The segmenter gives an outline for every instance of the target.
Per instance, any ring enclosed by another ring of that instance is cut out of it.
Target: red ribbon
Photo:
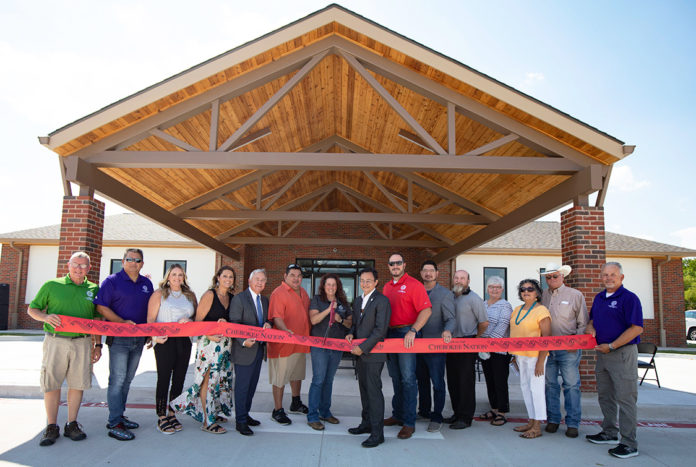
[[[209,335],[222,335],[233,338],[251,338],[261,341],[290,344],[296,344],[342,351],[350,351],[352,347],[361,343],[364,339],[355,339],[350,343],[343,339],[303,336],[275,329],[268,329],[232,323],[207,322],[169,323],[152,323],[135,325],[86,319],[60,315],[61,325],[56,331],[125,337],[169,336],[178,337]],[[533,337],[527,338],[454,338],[447,344],[440,338],[417,338],[411,348],[406,349],[403,344],[403,339],[386,339],[378,344],[372,349],[371,353],[445,353],[468,352],[500,352],[583,349],[592,349],[597,345],[594,337],[587,335],[571,335],[567,336]]]

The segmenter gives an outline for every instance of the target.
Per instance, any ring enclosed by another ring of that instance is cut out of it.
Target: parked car
[[[685,313],[686,330],[687,340],[696,341],[696,310],[686,310]]]

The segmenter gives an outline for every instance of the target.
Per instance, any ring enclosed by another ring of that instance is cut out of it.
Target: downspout
[[[13,306],[12,311],[9,315],[9,319],[8,326],[9,329],[17,329],[18,314],[19,296],[20,289],[22,268],[23,262],[23,250],[15,247],[13,240],[8,244],[11,248],[19,253],[19,263],[17,269],[16,284],[13,302]]]
[[[659,315],[659,323],[660,345],[662,347],[666,347],[666,331],[664,327],[664,312],[663,301],[662,278],[662,266],[666,264],[671,261],[671,256],[668,254],[665,260],[657,264],[658,284]]]

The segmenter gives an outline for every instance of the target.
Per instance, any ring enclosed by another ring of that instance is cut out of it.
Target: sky
[[[630,145],[637,145],[634,153],[615,165],[605,203],[605,226],[608,231],[696,249],[696,204],[688,186],[696,181],[696,160],[688,143],[696,129],[696,1],[586,0],[582,2],[529,0],[445,1],[345,1],[340,5],[526,93]],[[57,155],[40,145],[37,139],[96,110],[199,63],[325,7],[329,3],[303,0],[252,2],[210,0],[201,4],[174,0],[162,1],[4,0],[0,15],[0,135],[4,141],[0,159],[0,195],[5,201],[0,218],[0,233],[60,223],[62,192]],[[120,206],[107,202],[106,215],[125,212]],[[560,210],[543,218],[560,222]]]

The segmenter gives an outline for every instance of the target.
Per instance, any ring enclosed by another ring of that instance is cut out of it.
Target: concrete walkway
[[[108,348],[94,369],[93,389],[86,392],[79,419],[88,435],[88,440],[77,443],[63,437],[52,447],[38,447],[38,441],[45,424],[45,414],[38,384],[40,368],[42,335],[27,337],[0,336],[0,420],[0,462],[21,465],[99,465],[114,464],[177,465],[212,462],[224,465],[286,465],[301,466],[336,465],[367,466],[391,463],[409,466],[460,463],[464,460],[479,465],[549,465],[561,463],[565,466],[616,465],[629,462],[633,465],[684,465],[693,455],[692,447],[696,440],[696,356],[662,354],[656,358],[662,389],[647,379],[639,389],[639,457],[628,460],[615,459],[607,454],[609,446],[589,444],[583,436],[599,431],[596,422],[602,419],[595,394],[583,394],[583,422],[578,440],[565,438],[563,429],[534,440],[521,439],[511,430],[516,423],[495,427],[477,420],[470,429],[455,431],[444,426],[440,433],[427,433],[427,421],[418,421],[414,439],[396,440],[397,427],[385,428],[386,443],[375,449],[364,449],[359,446],[365,436],[351,436],[345,431],[358,423],[360,404],[356,381],[351,370],[339,370],[335,380],[332,410],[342,423],[328,426],[324,432],[313,431],[306,424],[305,416],[290,415],[293,425],[283,427],[270,420],[272,401],[265,364],[251,413],[262,422],[253,437],[244,437],[235,432],[233,423],[226,424],[228,434],[216,436],[201,432],[198,423],[186,416],[180,416],[185,431],[168,437],[155,430],[154,391],[156,376],[153,351],[145,351],[129,397],[128,417],[142,424],[133,442],[118,442],[106,436],[106,389],[108,378]],[[526,415],[517,379],[510,375],[511,421],[525,419]],[[477,386],[477,414],[487,410],[485,384],[482,380]],[[391,383],[385,368],[383,381],[388,413],[392,394]],[[306,403],[311,371],[308,364],[308,379],[303,385],[303,399]],[[68,408],[61,407],[58,424],[64,425]],[[193,379],[190,365],[186,385]],[[444,415],[452,413],[448,401]],[[286,409],[290,394],[286,394]]]

